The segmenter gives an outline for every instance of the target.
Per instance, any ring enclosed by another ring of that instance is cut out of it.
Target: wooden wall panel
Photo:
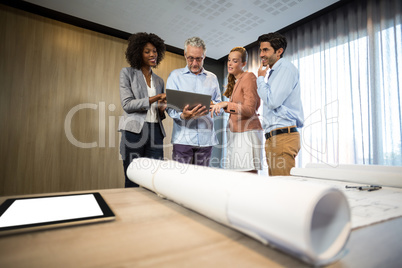
[[[12,8],[0,5],[0,115],[0,195],[8,195],[113,188],[123,187],[124,181],[122,163],[119,153],[120,136],[117,130],[119,117],[122,113],[119,97],[119,73],[122,68],[128,66],[124,57],[127,41],[73,26]],[[183,56],[167,52],[165,59],[155,72],[166,81],[171,70],[185,66],[185,61]],[[167,149],[164,155],[169,159],[171,155],[170,136],[173,122],[168,118],[164,124],[169,137],[165,141]]]

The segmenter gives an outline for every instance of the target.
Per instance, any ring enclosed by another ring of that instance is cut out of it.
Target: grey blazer
[[[138,70],[131,67],[126,67],[121,70],[120,75],[120,100],[125,114],[119,119],[119,131],[126,130],[135,133],[140,133],[143,127],[148,109],[150,108],[149,99],[146,82],[145,81],[141,70]],[[152,79],[156,90],[156,94],[164,93],[164,80],[154,73],[152,73]],[[157,112],[158,121],[162,131],[163,136],[166,136],[162,121],[165,117],[164,113],[162,117]]]

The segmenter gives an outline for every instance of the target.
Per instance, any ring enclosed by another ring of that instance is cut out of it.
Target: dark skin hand
[[[184,108],[182,113],[180,117],[185,120],[191,119],[195,119],[200,117],[206,115],[208,112],[205,106],[203,106],[200,104],[199,104],[193,108],[194,109],[189,110],[189,105],[186,105]]]
[[[149,103],[151,104],[157,101],[166,101],[166,93],[163,93],[159,94],[149,98]]]
[[[155,102],[158,102],[158,108],[160,113],[163,113],[165,110],[167,106],[166,97],[166,93],[163,93],[159,94],[149,98],[149,103],[151,104]]]
[[[166,99],[164,100],[158,100],[158,107],[159,111],[161,114],[165,111],[167,107],[167,103]]]

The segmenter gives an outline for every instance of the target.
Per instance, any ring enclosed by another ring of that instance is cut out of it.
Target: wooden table
[[[307,267],[309,266],[281,252],[266,246],[251,238],[172,202],[161,198],[152,192],[142,188],[133,189],[115,189],[99,191],[118,217],[115,221],[6,236],[0,238],[0,267],[144,267]],[[347,245],[346,255],[339,261],[328,267],[402,267],[402,218],[399,218],[353,231]],[[0,197],[1,203],[8,197]]]

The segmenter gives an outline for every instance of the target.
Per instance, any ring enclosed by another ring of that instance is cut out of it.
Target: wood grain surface
[[[122,68],[128,66],[124,56],[127,41],[77,27],[6,6],[0,4],[0,139],[0,195],[23,194],[123,187],[124,183],[123,167],[119,151],[120,136],[117,130],[119,118],[122,114],[119,93],[119,73]],[[155,72],[165,80],[173,69],[184,67],[186,63],[183,56],[167,52],[164,60]],[[165,158],[171,158],[171,149],[170,140],[172,128],[172,122],[169,117],[164,123],[168,136],[164,141],[166,145]]]
[[[193,267],[310,267],[304,263],[282,252],[265,245],[237,231],[218,223],[168,200],[160,198],[154,193],[142,188],[134,189],[112,189],[99,191],[118,218],[112,222],[100,223],[0,237],[0,268],[12,267]],[[393,220],[354,230],[346,246],[345,255],[338,261],[327,267],[402,267],[402,240],[402,217]],[[1,204],[7,197],[0,197]]]

